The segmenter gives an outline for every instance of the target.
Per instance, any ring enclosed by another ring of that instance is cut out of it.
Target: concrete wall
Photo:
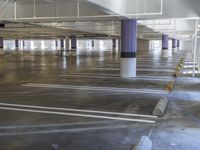
[[[137,48],[138,46],[137,50],[148,51],[150,50],[150,41],[148,40],[138,39],[137,42]]]

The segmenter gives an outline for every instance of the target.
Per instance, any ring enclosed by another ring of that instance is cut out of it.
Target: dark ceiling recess
[[[104,34],[84,34],[84,37],[108,37],[108,35]]]
[[[0,24],[0,28],[5,28],[5,24]]]

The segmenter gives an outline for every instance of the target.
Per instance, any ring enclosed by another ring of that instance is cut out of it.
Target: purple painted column
[[[0,37],[0,50],[3,50],[3,37]]]
[[[137,20],[133,19],[128,20],[128,19],[126,20],[122,20],[121,25],[121,77],[129,78],[130,77],[136,77],[136,61],[137,43]]]
[[[177,40],[177,50],[180,50],[180,40]]]
[[[17,38],[15,41],[15,49],[18,50],[19,50],[19,40]]]
[[[3,41],[3,37],[0,37],[0,55],[3,55],[4,54],[4,50],[3,48],[4,46]]]
[[[61,41],[61,49],[64,49],[64,39],[61,39],[60,43]]]
[[[76,50],[77,48],[77,37],[75,36],[71,36],[71,49],[72,49]]]
[[[22,43],[24,49],[25,46],[25,42],[24,39]]]
[[[173,38],[172,41],[172,49],[173,53],[176,53],[177,51],[177,40]]]
[[[181,41],[177,40],[177,47],[180,47],[180,42]]]
[[[176,39],[172,39],[172,48],[176,48],[177,46],[177,40]]]
[[[162,57],[168,57],[169,56],[168,45],[169,38],[168,35],[164,34],[162,34]]]
[[[56,50],[58,46],[58,41],[56,39],[55,44]]]
[[[61,50],[58,51],[58,55],[61,56],[63,56],[64,51],[63,53],[64,47],[64,40],[63,37],[60,41],[60,44]]]
[[[116,39],[113,39],[112,41],[113,49],[116,49]]]
[[[92,41],[92,47],[94,47],[95,46],[94,41],[93,39]]]
[[[164,34],[162,36],[162,49],[167,49],[168,51],[168,39],[169,39],[168,35]]]

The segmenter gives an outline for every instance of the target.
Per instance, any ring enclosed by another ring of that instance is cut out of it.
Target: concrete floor
[[[200,104],[198,98],[200,95],[198,91],[200,81],[198,78],[192,79],[182,75],[180,78],[175,79],[173,75],[176,65],[185,52],[182,51],[166,59],[160,57],[161,51],[153,51],[149,52],[143,51],[138,51],[137,68],[137,78],[127,79],[120,79],[119,74],[120,60],[118,51],[79,51],[77,56],[63,57],[59,57],[54,54],[50,54],[42,55],[38,52],[33,55],[26,53],[19,55],[9,52],[0,58],[0,81],[1,85],[0,106],[0,149],[6,150],[21,149],[27,149],[78,150],[130,150],[138,141],[143,135],[150,136],[153,142],[153,149],[158,150],[189,150],[198,149],[199,144],[199,113],[198,109]],[[165,96],[169,98],[170,102],[165,116],[161,118],[150,118],[143,116],[130,116],[118,114],[111,114],[112,112],[119,113],[146,115],[151,116],[155,106],[161,96]],[[171,80],[175,80],[175,90],[169,93],[164,90],[166,83]],[[134,121],[131,119],[138,119],[155,121],[155,123],[149,123]],[[82,115],[92,115],[93,117],[80,116]],[[129,119],[132,121],[127,121],[122,119]],[[90,111],[100,111],[100,113]],[[106,119],[108,116],[112,118]],[[40,108],[41,106],[46,108]]]

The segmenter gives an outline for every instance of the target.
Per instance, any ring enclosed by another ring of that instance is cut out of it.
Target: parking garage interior
[[[0,0],[0,150],[199,150],[200,144],[200,50],[199,32],[200,28],[200,2],[196,0]]]

